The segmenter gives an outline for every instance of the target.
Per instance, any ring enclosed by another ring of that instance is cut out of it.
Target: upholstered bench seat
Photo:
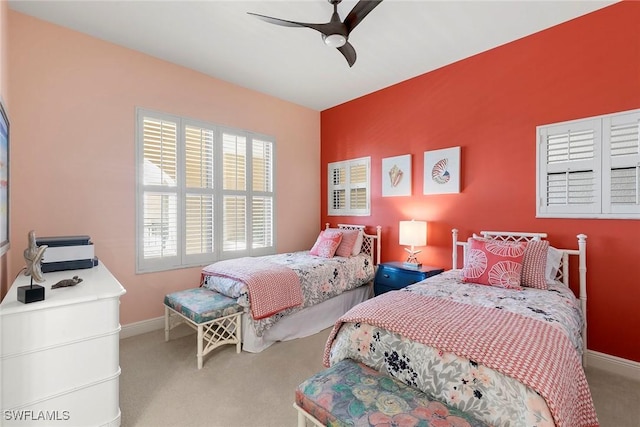
[[[164,299],[165,311],[165,341],[169,341],[170,335],[170,330],[179,324],[185,323],[197,330],[197,342],[198,346],[197,353],[198,369],[202,368],[204,356],[214,349],[225,344],[236,344],[236,350],[239,354],[241,347],[241,315],[244,309],[233,299],[205,288],[195,288],[176,292],[166,295]]]
[[[296,390],[294,407],[298,410],[298,427],[305,427],[307,419],[317,426],[373,426],[382,425],[391,426],[468,426],[477,427],[486,425],[459,410],[432,399],[422,392],[406,385],[397,380],[355,361],[348,359],[339,362],[331,367],[318,373],[300,384]]]

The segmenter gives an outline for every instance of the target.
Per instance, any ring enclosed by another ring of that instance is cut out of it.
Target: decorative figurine
[[[74,286],[83,281],[83,279],[78,277],[79,276],[73,276],[73,278],[71,279],[64,279],[58,282],[51,287],[53,289]]]
[[[31,230],[28,234],[28,246],[23,253],[26,264],[26,270],[24,274],[25,276],[29,276],[38,283],[45,281],[41,268],[41,261],[45,251],[48,246],[44,245],[38,247],[36,243],[35,231]]]
[[[30,285],[18,287],[17,300],[23,303],[29,303],[45,300],[45,288],[42,286],[32,284],[35,281],[39,283],[45,281],[41,267],[41,263],[44,253],[48,246],[44,245],[38,247],[36,243],[35,231],[31,230],[28,234],[28,246],[23,253],[26,265],[24,275],[30,277]]]

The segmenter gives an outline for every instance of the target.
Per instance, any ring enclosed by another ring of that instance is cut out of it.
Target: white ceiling
[[[307,28],[282,27],[267,23],[247,14],[251,12],[293,21],[317,23],[328,22],[333,8],[326,0],[268,1],[125,1],[9,0],[10,9],[67,27],[201,72],[214,77],[320,111],[408,79],[604,7],[616,1],[533,0],[529,1],[489,1],[479,0],[421,1],[385,0],[365,18],[348,38],[359,56],[351,69],[342,55],[333,48],[325,46],[319,33]],[[343,20],[357,0],[344,0],[337,8]]]

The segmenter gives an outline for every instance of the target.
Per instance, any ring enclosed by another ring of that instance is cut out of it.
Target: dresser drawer
[[[374,293],[376,296],[392,290],[398,290],[412,284],[423,280],[434,275],[441,273],[444,270],[436,267],[425,266],[415,269],[404,266],[403,263],[395,262],[384,263],[379,265],[376,274],[374,282]]]
[[[419,281],[423,279],[424,275],[416,270],[416,272],[401,270],[386,268],[381,268],[376,276],[376,283],[382,286],[390,286],[402,288]]]

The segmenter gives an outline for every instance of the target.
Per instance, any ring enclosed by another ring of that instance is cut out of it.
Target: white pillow
[[[363,232],[364,231],[360,230],[357,237],[354,245],[352,251],[352,256],[358,255],[361,251],[363,240]]]
[[[546,280],[548,284],[553,284],[557,282],[556,278],[560,265],[562,258],[563,251],[557,249],[551,246],[549,246],[547,253],[547,260],[546,264],[545,273]]]

